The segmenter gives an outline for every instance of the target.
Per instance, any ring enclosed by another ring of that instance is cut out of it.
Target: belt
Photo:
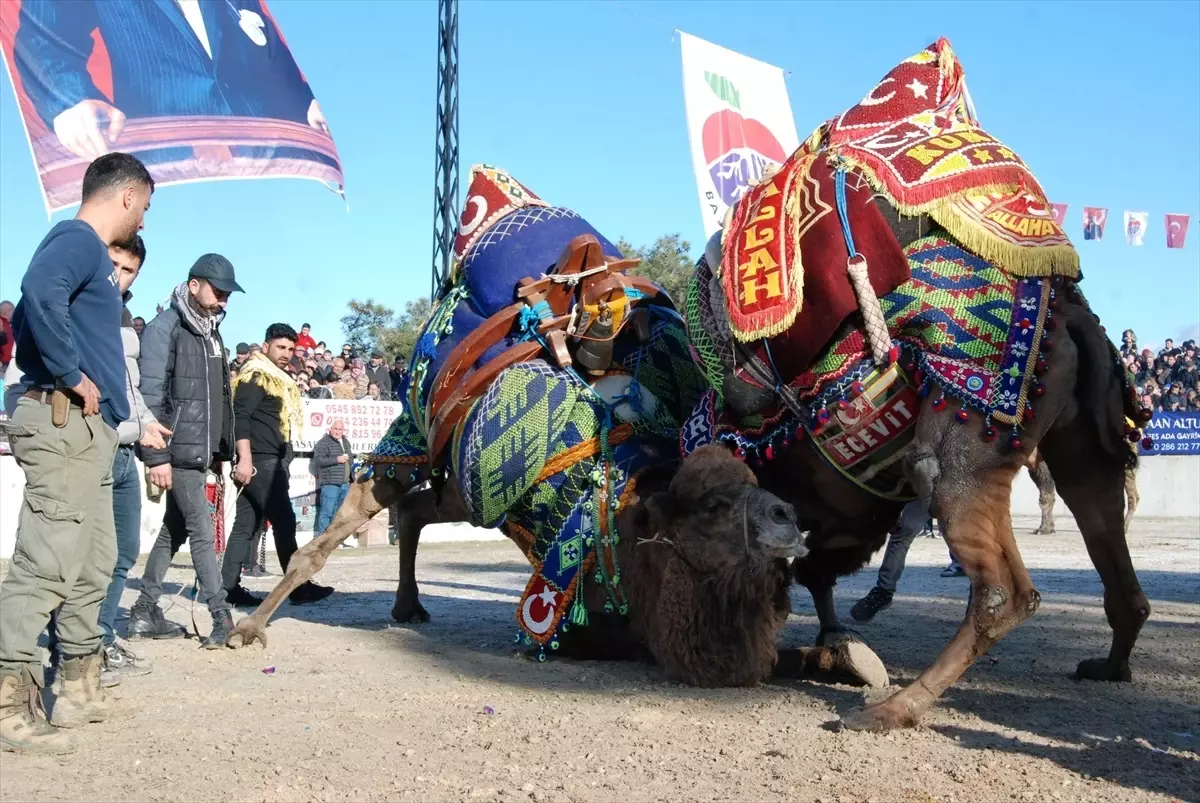
[[[22,393],[22,398],[30,399],[36,401],[46,404],[51,404],[52,395],[55,391],[51,389],[46,389],[32,388]],[[72,391],[64,389],[63,391],[72,406],[83,408],[83,401]]]

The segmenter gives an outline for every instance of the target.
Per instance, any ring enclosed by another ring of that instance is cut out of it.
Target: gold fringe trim
[[[1017,184],[987,184],[920,204],[905,204],[896,199],[884,184],[867,165],[851,156],[835,154],[829,157],[831,165],[840,160],[849,168],[857,169],[872,188],[905,216],[929,215],[969,250],[1008,273],[1025,278],[1059,276],[1075,279],[1079,276],[1080,266],[1078,253],[1071,244],[1056,245],[1022,246],[1006,241],[990,233],[978,223],[959,214],[954,205],[956,200],[966,195],[994,194],[1007,194],[1021,189]]]

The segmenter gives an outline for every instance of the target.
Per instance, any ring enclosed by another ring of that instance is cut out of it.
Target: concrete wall
[[[1138,517],[1200,519],[1200,456],[1154,456],[1142,459],[1138,479],[1141,498]],[[24,483],[22,473],[10,455],[0,456],[0,558],[10,558],[14,546]],[[502,538],[498,531],[475,528],[464,524],[443,524],[427,528],[423,537],[429,540],[474,540]],[[1014,487],[1013,514],[1035,516],[1039,514],[1037,490],[1023,469]],[[165,504],[152,504],[143,496],[142,525],[142,552],[148,552],[160,528]],[[300,494],[313,488],[313,480],[307,469],[307,459],[299,458],[292,466],[293,486]],[[234,513],[233,488],[230,484],[226,490],[226,533],[232,527]],[[1061,498],[1056,501],[1056,515],[1068,518],[1069,514]],[[301,544],[312,538],[311,531],[298,533]],[[274,549],[268,537],[267,549]]]

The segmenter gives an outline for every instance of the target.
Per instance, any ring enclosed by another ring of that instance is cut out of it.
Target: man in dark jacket
[[[296,519],[289,492],[290,465],[293,457],[291,439],[302,425],[302,397],[296,381],[285,372],[294,352],[297,335],[290,326],[277,322],[267,329],[262,351],[246,362],[234,382],[234,409],[237,456],[233,478],[244,489],[238,499],[235,521],[229,535],[222,571],[222,581],[228,603],[237,606],[257,606],[262,600],[239,585],[242,567],[249,562],[254,540],[266,521],[270,522],[280,564],[285,573],[296,548]],[[288,597],[293,604],[317,601],[329,595],[334,590],[308,581],[297,588]]]
[[[390,398],[401,401],[405,401],[399,396],[402,392],[402,386],[407,374],[408,366],[407,358],[402,354],[396,354],[393,367],[389,373],[391,384],[391,391]]]
[[[392,384],[388,367],[384,361],[384,355],[379,351],[373,351],[370,357],[370,362],[366,372],[370,383],[375,383],[379,389],[379,399],[390,400],[392,396]]]
[[[349,441],[345,436],[345,427],[343,419],[337,418],[332,421],[327,434],[318,441],[314,448],[312,459],[320,499],[318,520],[316,524],[315,535],[321,535],[328,527],[349,491],[352,453]]]
[[[131,610],[128,629],[131,638],[171,638],[184,636],[183,629],[167,621],[157,603],[171,559],[186,540],[198,578],[200,600],[208,606],[213,619],[213,631],[202,645],[212,650],[223,646],[234,624],[221,585],[215,550],[210,506],[206,496],[206,475],[211,470],[221,482],[222,462],[233,458],[233,412],[229,372],[219,328],[230,294],[243,291],[235,278],[233,265],[221,255],[205,254],[192,266],[187,281],[175,288],[169,306],[146,327],[141,343],[141,392],[152,414],[174,432],[166,450],[141,448],[149,482],[169,492],[163,526],[149,556],[142,579],[142,592]]]

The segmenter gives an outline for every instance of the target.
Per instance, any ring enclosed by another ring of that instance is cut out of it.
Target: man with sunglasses
[[[166,449],[140,449],[151,483],[167,491],[167,504],[162,528],[149,556],[142,579],[142,592],[131,610],[128,628],[130,638],[174,638],[184,636],[184,629],[166,620],[158,604],[165,575],[176,552],[186,540],[199,581],[199,599],[208,606],[213,619],[213,632],[202,646],[223,647],[233,625],[214,548],[214,535],[206,488],[207,474],[212,471],[221,482],[222,464],[234,455],[233,410],[230,376],[219,328],[231,293],[242,291],[229,260],[218,254],[204,254],[193,264],[186,281],[174,289],[169,306],[145,328],[141,345],[141,393],[152,414],[174,432]]]

